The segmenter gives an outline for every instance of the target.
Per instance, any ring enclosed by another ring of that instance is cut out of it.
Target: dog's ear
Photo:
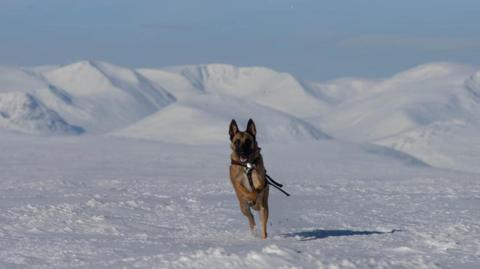
[[[247,132],[253,136],[254,138],[256,135],[256,127],[254,121],[251,119],[250,118],[247,124],[246,132]]]
[[[232,140],[235,135],[239,130],[236,122],[233,118],[230,124],[229,129],[230,140]]]

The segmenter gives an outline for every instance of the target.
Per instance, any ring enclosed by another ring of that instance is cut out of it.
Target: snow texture
[[[263,153],[270,176],[284,184],[292,196],[288,198],[271,189],[269,239],[263,240],[249,233],[246,219],[240,212],[228,176],[229,146],[187,146],[109,137],[90,136],[46,138],[4,135],[0,141],[2,167],[0,185],[0,268],[30,267],[37,268],[301,268],[477,268],[480,262],[480,182],[477,175],[432,168],[405,157],[379,150],[377,146],[366,146],[327,139],[297,144],[263,144]]]
[[[239,67],[217,64],[136,70],[96,61],[82,61],[74,64],[0,69],[0,268],[368,268],[478,268],[480,264],[480,138],[480,71],[477,67],[448,63],[430,63],[381,79],[343,78],[325,82],[303,81],[288,74],[262,67]],[[288,198],[271,188],[269,238],[264,240],[249,232],[246,219],[240,212],[228,175],[229,157],[228,124],[234,117],[242,129],[250,117],[257,123],[258,138],[268,173],[293,195]]]

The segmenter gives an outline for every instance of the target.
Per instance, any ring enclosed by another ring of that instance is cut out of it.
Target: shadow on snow
[[[401,230],[394,229],[388,232],[374,231],[363,231],[347,230],[349,229],[343,230],[331,230],[315,229],[317,230],[312,230],[296,232],[284,234],[284,238],[288,238],[292,237],[300,239],[302,241],[307,241],[321,239],[329,237],[351,236],[362,235],[386,234],[392,234]]]

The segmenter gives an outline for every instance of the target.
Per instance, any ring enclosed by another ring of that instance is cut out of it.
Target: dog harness
[[[232,159],[231,162],[232,165],[237,165],[241,166],[245,168],[245,173],[247,177],[248,181],[249,184],[252,190],[252,191],[256,191],[255,187],[253,183],[252,173],[255,168],[255,164],[256,160],[255,161],[252,165],[252,163],[243,163]]]
[[[253,170],[256,168],[255,164],[258,159],[258,158],[251,163],[247,162],[245,163],[231,159],[231,165],[237,165],[241,166],[245,168],[245,172],[247,176],[248,181],[252,191],[256,191],[253,183],[252,174]],[[268,184],[274,187],[283,193],[287,196],[291,195],[282,189],[283,185],[283,184],[279,183],[274,180],[266,173],[265,172],[265,177]]]

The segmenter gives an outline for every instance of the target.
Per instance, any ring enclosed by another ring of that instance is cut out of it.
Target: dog
[[[261,227],[261,235],[262,239],[267,239],[267,223],[269,215],[268,199],[269,193],[269,186],[266,176],[266,170],[264,165],[262,156],[256,140],[256,127],[253,120],[249,119],[246,130],[240,132],[236,122],[233,118],[229,127],[229,133],[231,144],[231,152],[230,179],[238,199],[241,212],[247,217],[249,223],[249,227],[252,233],[256,233],[256,225],[255,220],[251,212],[250,207],[259,212]]]

